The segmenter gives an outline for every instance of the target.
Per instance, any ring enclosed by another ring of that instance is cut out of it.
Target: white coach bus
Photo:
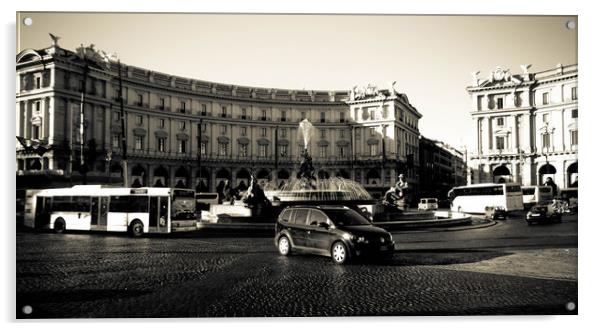
[[[68,230],[86,230],[128,232],[131,236],[138,237],[145,233],[168,233],[176,231],[189,231],[196,230],[195,198],[194,190],[185,189],[144,187],[140,188],[128,188],[106,187],[99,185],[77,185],[70,188],[35,190],[27,192],[26,200],[24,225],[36,229],[51,229],[58,233]]]
[[[478,184],[456,187],[449,191],[448,195],[452,204],[451,210],[469,213],[485,213],[485,207],[497,207],[507,212],[514,211],[523,210],[523,196],[520,185],[509,183],[501,183],[499,184],[490,183],[486,184]]]
[[[522,186],[523,201],[524,207],[528,208],[536,204],[544,204],[552,201],[553,197],[552,187],[548,186]]]

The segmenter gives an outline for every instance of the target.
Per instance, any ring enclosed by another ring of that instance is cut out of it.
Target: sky
[[[521,74],[520,64],[532,64],[531,71],[536,72],[555,67],[558,63],[577,64],[577,29],[566,29],[566,22],[577,18],[569,16],[415,16],[393,15],[328,15],[184,14],[22,12],[17,19],[22,22],[25,17],[33,18],[33,25],[17,24],[17,52],[29,48],[40,49],[50,46],[49,32],[61,37],[59,46],[73,50],[81,44],[90,45],[109,53],[116,52],[123,63],[173,75],[216,82],[249,86],[317,90],[345,90],[372,83],[385,88],[389,82],[396,81],[396,90],[408,96],[410,102],[423,116],[419,123],[421,134],[428,138],[440,140],[459,148],[474,146],[472,131],[471,104],[466,88],[472,81],[471,72],[480,71],[483,78],[497,66]]]

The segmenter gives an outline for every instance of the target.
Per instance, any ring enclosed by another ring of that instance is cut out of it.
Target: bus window
[[[129,199],[129,212],[135,212],[144,213],[148,212],[149,208],[149,197],[147,196],[130,196]]]
[[[117,212],[124,213],[128,212],[129,206],[129,196],[111,196],[110,199],[109,208],[109,212]]]

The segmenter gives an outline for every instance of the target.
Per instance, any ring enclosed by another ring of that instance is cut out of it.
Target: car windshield
[[[355,211],[347,209],[343,209],[339,210],[330,209],[325,211],[329,218],[333,221],[336,226],[342,226],[365,225],[370,225],[371,223],[364,217]]]

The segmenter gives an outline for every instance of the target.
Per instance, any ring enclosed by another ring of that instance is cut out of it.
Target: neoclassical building
[[[421,115],[410,103],[406,95],[396,91],[393,84],[382,89],[373,85],[338,91],[295,90],[231,85],[174,76],[112,61],[91,46],[72,51],[60,48],[55,40],[52,46],[39,50],[28,49],[18,53],[16,67],[17,187],[79,185],[84,179],[89,183],[123,183],[123,155],[126,159],[129,185],[189,187],[202,191],[214,191],[217,185],[227,179],[235,186],[245,188],[252,172],[266,185],[279,185],[296,174],[304,142],[298,129],[300,120],[307,119],[315,126],[308,151],[313,157],[317,177],[342,176],[356,180],[377,196],[393,184],[400,172],[406,173],[411,184],[417,186],[417,176],[419,135],[418,124]]]
[[[510,181],[525,185],[542,185],[549,176],[561,188],[578,186],[578,105],[577,101],[578,69],[577,64],[565,66],[558,64],[556,68],[534,73],[529,72],[530,65],[521,65],[521,74],[513,74],[498,67],[486,77],[479,77],[479,72],[473,73],[473,84],[466,89],[472,100],[473,131],[477,148],[470,155],[471,175],[468,180],[474,183]]]

